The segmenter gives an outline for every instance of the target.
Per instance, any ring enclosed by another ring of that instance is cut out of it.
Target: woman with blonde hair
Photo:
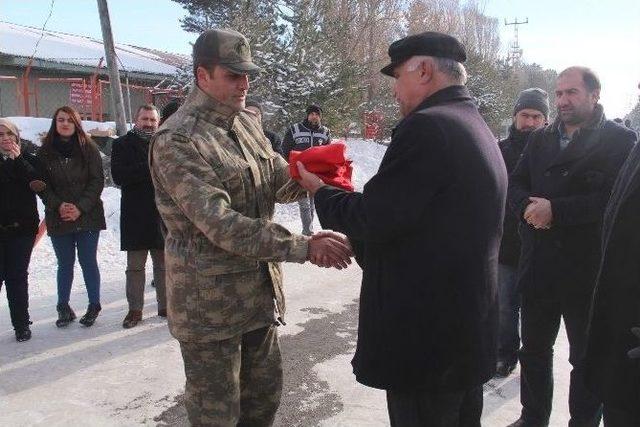
[[[100,299],[100,275],[97,262],[97,249],[100,231],[106,228],[103,206],[100,196],[104,186],[104,177],[101,156],[99,150],[82,127],[80,116],[76,110],[68,106],[63,106],[56,110],[49,130],[38,153],[38,157],[45,167],[47,175],[47,187],[41,194],[45,207],[45,217],[48,233],[51,239],[58,263],[57,278],[58,301],[57,305],[58,319],[55,324],[59,327],[66,326],[77,317],[69,304],[73,278],[76,250],[83,275],[89,301],[87,312],[79,321],[85,326],[92,326],[101,310]]]
[[[40,190],[44,184],[36,157],[24,150],[21,146],[18,128],[14,123],[4,118],[0,118],[0,290],[5,285],[11,320],[17,342],[27,341],[31,338],[30,319],[28,308],[28,268],[39,222],[34,190]]]

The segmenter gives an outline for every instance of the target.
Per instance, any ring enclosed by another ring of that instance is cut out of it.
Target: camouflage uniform
[[[305,262],[308,249],[308,238],[293,234],[272,220],[276,202],[290,202],[302,196],[304,191],[289,180],[286,161],[273,151],[256,117],[247,112],[236,113],[195,86],[185,104],[164,123],[150,144],[150,169],[156,192],[156,203],[167,230],[165,245],[168,321],[171,334],[180,341],[187,377],[187,408],[192,425],[233,425],[250,419],[252,425],[271,425],[279,403],[281,384],[281,364],[275,324],[283,317],[285,309],[280,261]]]

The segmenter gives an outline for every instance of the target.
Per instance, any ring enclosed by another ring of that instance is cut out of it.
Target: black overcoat
[[[160,218],[155,204],[154,189],[149,172],[148,157],[148,143],[131,131],[115,140],[112,147],[111,162],[111,170],[114,183],[121,188],[121,203],[120,222],[121,250],[126,251],[139,250],[160,249],[164,247],[160,224]]]
[[[519,285],[524,295],[537,298],[588,301],[592,294],[600,259],[601,223],[604,211],[613,183],[635,140],[634,133],[604,118],[602,107],[598,105],[590,123],[576,132],[572,141],[564,150],[560,150],[558,121],[532,133],[521,159],[509,180],[509,204],[521,221],[522,248],[519,272]],[[530,195],[550,199],[553,216],[552,225],[549,230],[536,230],[524,221],[523,217]]]
[[[635,413],[640,422],[640,360],[630,360],[627,356],[627,352],[640,344],[630,331],[633,326],[640,326],[640,146],[636,145],[620,173],[605,213],[603,224],[603,246],[602,261],[594,294],[586,358],[587,384],[606,404]]]
[[[39,219],[35,193],[29,188],[29,182],[33,180],[44,180],[43,168],[39,161],[34,155],[29,153],[22,147],[21,155],[16,159],[5,159],[0,156],[0,238],[19,235],[35,235],[38,227]]]
[[[500,248],[499,263],[513,267],[518,267],[521,248],[520,239],[518,232],[518,219],[515,213],[508,207],[505,210],[505,215],[502,240]],[[513,172],[521,156],[529,136],[532,132],[522,132],[515,129],[515,125],[512,125],[509,130],[509,136],[498,143],[503,156],[507,170],[509,174]]]
[[[484,383],[495,371],[497,318],[496,288],[498,255],[507,185],[507,174],[496,140],[480,115],[467,89],[462,86],[453,86],[434,93],[398,124],[376,175],[366,184],[362,193],[351,193],[325,186],[315,194],[316,209],[323,227],[344,232],[354,243],[363,272],[360,306],[357,350],[352,363],[357,380],[365,385],[388,390],[461,390]]]

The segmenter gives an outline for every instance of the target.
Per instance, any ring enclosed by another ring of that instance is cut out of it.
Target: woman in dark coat
[[[58,319],[55,324],[59,327],[66,326],[77,317],[69,305],[76,251],[78,256],[89,298],[89,304],[86,314],[80,319],[80,323],[86,326],[92,326],[101,309],[100,300],[100,275],[97,262],[97,249],[100,231],[106,228],[103,206],[100,198],[104,185],[104,177],[101,157],[99,150],[82,128],[81,119],[77,111],[65,105],[54,112],[50,130],[44,138],[38,156],[46,169],[47,177],[47,188],[41,193],[45,206],[45,218],[47,227],[58,262],[57,280],[58,292]]]
[[[17,341],[26,341],[31,338],[30,319],[28,308],[28,268],[39,221],[34,190],[39,185],[43,185],[40,171],[36,157],[21,149],[18,127],[10,121],[2,118],[0,122],[0,290],[4,281],[11,319]]]

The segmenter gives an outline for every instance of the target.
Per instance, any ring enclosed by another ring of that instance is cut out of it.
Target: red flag
[[[289,158],[290,174],[295,180],[300,178],[296,161],[301,161],[308,171],[317,175],[322,179],[325,184],[349,191],[353,191],[354,187],[352,183],[352,171],[351,160],[346,160],[346,145],[342,143],[333,143],[323,146],[315,146],[302,151],[290,151]]]

